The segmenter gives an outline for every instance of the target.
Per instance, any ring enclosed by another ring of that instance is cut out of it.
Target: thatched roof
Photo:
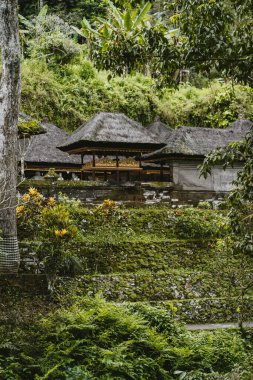
[[[196,127],[188,127],[182,126],[172,132],[166,146],[158,151],[148,154],[142,156],[144,160],[160,159],[175,156],[189,156],[193,157],[195,156],[202,157],[206,155],[214,149],[227,146],[232,141],[238,141],[242,140],[253,125],[250,121],[241,119],[233,123],[226,129],[216,129]]]
[[[247,134],[253,125],[253,122],[249,120],[243,119],[239,119],[229,125],[226,129],[228,131],[232,130],[233,131],[239,135],[242,134],[243,136]]]
[[[168,141],[173,131],[173,129],[168,126],[164,123],[159,120],[158,120],[147,126],[147,130],[154,135],[155,135],[159,142],[163,143]]]
[[[81,151],[86,152],[89,147],[100,147],[100,152],[104,150],[102,148],[107,149],[111,147],[115,151],[118,147],[120,152],[120,148],[126,147],[132,149],[136,148],[141,149],[154,150],[165,145],[160,143],[156,138],[137,122],[120,113],[109,113],[101,112],[84,124],[71,135],[64,144],[59,145],[59,149],[73,153],[76,153]]]
[[[52,165],[54,167],[57,165],[61,166],[68,165],[80,165],[81,161],[81,157],[74,157],[69,155],[68,153],[62,152],[57,148],[57,146],[64,143],[69,136],[65,131],[59,128],[52,124],[42,123],[42,128],[47,132],[41,135],[31,136],[26,142],[27,149],[25,155],[25,163],[40,163]],[[22,140],[19,145],[20,145],[20,150],[24,148]]]

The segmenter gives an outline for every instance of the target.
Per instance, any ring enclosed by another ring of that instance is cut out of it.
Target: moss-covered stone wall
[[[253,281],[252,268],[253,258],[233,254],[225,244],[229,231],[225,212],[206,209],[173,209],[166,207],[151,207],[147,208],[119,208],[108,214],[97,208],[80,208],[73,214],[81,235],[73,242],[72,249],[79,259],[82,266],[82,274],[71,278],[66,277],[66,272],[62,272],[60,291],[81,295],[101,293],[106,299],[116,302],[150,302],[160,305],[175,314],[175,318],[191,323],[198,322],[202,323],[209,322],[236,321],[239,317],[243,306],[246,318],[253,318],[250,307],[253,302],[250,297]],[[24,273],[44,273],[44,268],[36,253],[39,241],[27,239],[20,244],[22,261],[20,270]],[[241,298],[241,290],[248,287],[243,302]],[[43,244],[51,244],[44,241]]]

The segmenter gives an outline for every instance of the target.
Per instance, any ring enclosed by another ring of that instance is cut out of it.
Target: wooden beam
[[[82,170],[85,172],[91,172],[93,171],[98,172],[102,172],[106,171],[108,172],[123,171],[127,171],[132,172],[130,171],[137,172],[143,171],[143,168],[126,166],[124,167],[119,166],[117,169],[117,167],[105,166],[87,167],[84,166]],[[158,170],[159,172],[159,169]]]
[[[117,180],[117,184],[121,183],[120,182],[120,179],[119,170],[117,170],[116,174]],[[116,167],[119,168],[119,158],[117,154],[116,157]]]
[[[160,171],[160,181],[163,182],[164,176],[163,168],[163,164],[161,162]]]
[[[92,156],[92,167],[95,168],[96,164],[96,159],[94,153]],[[92,180],[95,181],[95,171],[93,171],[92,174]]]
[[[140,170],[142,166],[142,161],[141,156],[142,158],[142,151],[139,157],[139,166]],[[141,174],[141,170],[139,173],[139,180],[141,183],[142,178]]]
[[[84,156],[85,155],[81,154],[81,163],[82,167],[84,163]],[[83,181],[83,171],[81,171],[81,181]]]
[[[154,151],[160,149],[158,145],[153,147],[147,148],[140,147],[142,148],[134,148],[114,147],[116,148],[110,147],[92,147],[74,148],[67,151],[68,154],[77,154],[92,155],[93,153],[98,155],[100,154],[105,155],[103,154],[110,155],[116,154],[122,155],[135,156],[141,153],[149,153]]]

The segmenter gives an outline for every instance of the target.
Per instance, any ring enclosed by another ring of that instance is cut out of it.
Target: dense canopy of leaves
[[[48,5],[50,9],[50,13],[55,13],[66,21],[74,25],[79,25],[84,15],[89,19],[92,19],[96,16],[100,15],[105,14],[106,10],[106,5],[104,1],[96,0],[45,0],[43,5]],[[38,13],[38,0],[33,0],[29,1],[25,0],[18,0],[20,8],[20,13],[25,16],[31,17]]]
[[[158,12],[148,18],[143,10],[149,8],[151,4],[133,7],[130,3],[122,10],[115,7],[113,3],[109,1],[108,13],[107,18],[97,18],[96,27],[91,29],[85,17],[82,26],[82,32],[89,42],[92,57],[98,68],[110,69],[117,74],[134,70],[144,71],[148,69],[152,76],[166,81],[170,84],[179,78],[179,70],[186,69],[193,69],[204,72],[209,73],[211,69],[215,69],[221,74],[235,78],[253,85],[252,64],[253,39],[252,34],[252,9],[250,5],[251,1],[242,2],[225,0],[211,0],[207,1],[199,0],[178,0],[159,7]],[[134,21],[137,14],[142,16],[137,26]]]
[[[82,31],[90,49],[90,54],[96,66],[100,69],[110,69],[112,73],[121,75],[128,72],[138,71],[150,74],[164,84],[166,80],[170,85],[179,81],[181,70],[189,69],[201,72],[208,76],[212,70],[216,70],[218,74],[237,79],[252,86],[253,82],[253,75],[252,70],[253,64],[253,20],[252,13],[253,7],[252,0],[199,0],[151,1],[145,5],[144,1],[106,0],[102,1],[92,0],[70,0],[58,1],[46,0],[42,3],[48,4],[50,13],[55,12],[66,21],[78,28],[82,18]],[[23,15],[37,14],[37,1],[27,2],[19,0],[20,10]],[[88,22],[92,22],[93,28]]]
[[[206,1],[200,0],[179,0],[175,2],[181,11],[178,14],[178,24],[181,32],[186,38],[184,57],[186,65],[191,66],[195,66],[200,70],[207,70],[213,66],[221,73],[223,72],[227,75],[252,85],[253,83],[253,26],[253,7],[252,0],[240,1],[242,0],[210,0]]]
[[[180,378],[189,379],[206,379],[206,380],[235,378],[238,367],[244,379],[248,379],[250,375],[250,365],[251,353],[246,351],[247,342],[240,338],[237,332],[224,331],[204,332],[193,334],[188,332],[169,316],[167,311],[152,307],[139,304],[117,304],[105,301],[98,296],[94,298],[82,297],[68,307],[63,307],[32,326],[28,325],[10,332],[6,326],[0,326],[1,343],[0,348],[0,374],[2,380],[40,380],[93,380],[97,379],[106,380],[116,379],[120,380],[175,380]]]

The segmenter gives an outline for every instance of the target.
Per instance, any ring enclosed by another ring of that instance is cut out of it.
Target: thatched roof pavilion
[[[59,149],[70,154],[91,154],[110,155],[115,154],[127,156],[133,156],[143,152],[150,152],[159,149],[166,144],[161,143],[147,130],[137,122],[120,113],[109,113],[101,112],[79,128],[67,139],[65,143],[61,145],[59,143]]]
[[[238,141],[242,140],[253,125],[251,121],[242,119],[234,122],[227,129],[216,129],[196,127],[187,127],[183,126],[171,132],[170,137],[165,147],[152,153],[148,154],[142,156],[142,159],[147,162],[165,162],[174,157],[181,158],[200,158],[206,156],[211,150],[227,146],[232,141]]]
[[[46,171],[50,168],[53,168],[57,171],[80,171],[81,167],[81,161],[80,157],[75,157],[71,156],[67,153],[60,151],[57,146],[65,142],[69,135],[63,130],[52,124],[46,123],[42,123],[41,125],[45,133],[32,136],[24,142],[20,141],[20,155],[23,154],[26,167],[26,170],[39,171]]]
[[[104,180],[107,180],[108,176],[119,183],[120,181],[120,173],[123,173],[129,182],[131,172],[132,178],[136,178],[136,173],[140,181],[143,170],[140,159],[142,153],[149,153],[165,146],[165,143],[161,143],[158,138],[137,122],[129,118],[125,115],[121,113],[109,113],[101,112],[79,128],[66,140],[65,144],[59,145],[59,149],[70,154],[81,154],[82,158],[86,155],[93,155],[92,166],[83,165],[83,172],[87,173],[91,172],[93,181],[96,178],[95,173],[98,175],[104,174]],[[111,159],[96,160],[95,155],[99,157],[105,156]],[[135,159],[129,160],[130,157]],[[116,180],[114,177],[116,174]]]
[[[147,126],[147,130],[154,135],[155,135],[159,142],[163,143],[169,141],[170,137],[173,132],[173,129],[168,126],[164,123],[159,120],[156,120],[151,124]]]

